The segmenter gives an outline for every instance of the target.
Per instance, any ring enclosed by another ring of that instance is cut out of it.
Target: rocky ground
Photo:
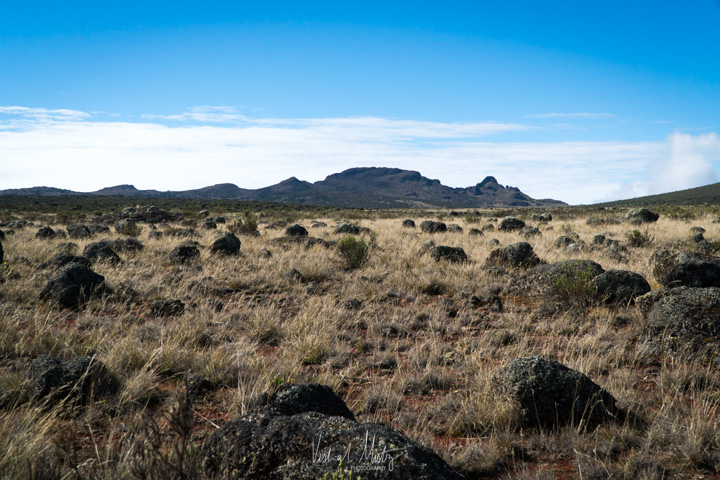
[[[678,219],[640,209],[573,213],[572,209],[501,216],[492,211],[442,212],[409,218],[369,211],[354,218],[310,218],[293,211],[275,219],[217,211],[185,214],[148,207],[132,207],[66,223],[47,213],[0,219],[0,478],[427,478],[562,478],[720,478],[720,359],[720,225],[707,210]]]

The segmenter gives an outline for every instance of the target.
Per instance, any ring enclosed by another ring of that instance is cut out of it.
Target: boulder
[[[454,263],[459,263],[467,261],[467,257],[463,249],[459,247],[439,246],[434,246],[430,252],[431,257],[436,261],[445,260]]]
[[[561,262],[535,266],[519,276],[513,279],[505,289],[504,293],[511,296],[540,297],[553,296],[557,294],[556,286],[564,279],[569,283],[586,280],[590,281],[598,275],[604,272],[603,267],[591,260],[568,260]]]
[[[557,248],[563,248],[567,247],[567,246],[575,243],[577,241],[574,239],[564,235],[559,237],[554,241],[554,246]]]
[[[501,231],[509,232],[512,231],[517,231],[521,230],[526,226],[525,222],[515,217],[510,216],[503,218],[498,228]]]
[[[111,264],[117,264],[121,263],[121,259],[109,245],[109,242],[105,241],[100,241],[91,243],[85,246],[83,250],[83,256],[87,258],[93,263],[101,261],[110,263]]]
[[[224,255],[236,255],[239,253],[241,246],[241,242],[237,236],[230,232],[226,232],[223,236],[219,238],[211,245],[210,250],[213,253]]]
[[[651,223],[655,222],[659,219],[659,215],[644,208],[630,209],[625,216],[625,220],[629,223],[636,225],[647,223]]]
[[[667,250],[659,250],[651,257],[650,262],[653,267],[653,274],[655,278],[661,285],[669,287],[683,286],[694,287],[720,287],[720,257],[702,253],[684,251],[673,253]]]
[[[92,263],[89,259],[83,256],[77,256],[67,253],[58,253],[47,261],[41,264],[39,267],[41,270],[50,268],[56,270],[68,264],[73,263],[79,264],[89,268]]]
[[[402,223],[402,227],[407,228],[415,228],[416,226],[415,222],[411,219],[405,219]]]
[[[561,426],[570,425],[584,429],[592,429],[607,421],[623,421],[627,415],[616,405],[615,398],[585,375],[555,361],[533,356],[517,359],[496,371],[492,379],[493,384],[503,393],[519,405],[517,422],[522,427],[554,429]]]
[[[356,235],[360,234],[361,230],[359,227],[351,223],[343,223],[336,228],[334,232],[336,234],[345,234]]]
[[[51,406],[64,399],[70,398],[83,404],[106,395],[116,393],[119,387],[119,383],[116,377],[110,373],[104,365],[93,357],[85,356],[79,357],[70,362],[64,362],[58,358],[50,355],[40,355],[31,362],[28,373],[31,381],[31,396],[34,401],[46,400]]]
[[[461,479],[435,452],[413,442],[387,425],[372,423],[357,423],[343,401],[326,386],[316,385],[285,385],[277,393],[270,396],[271,402],[258,412],[245,415],[227,423],[213,433],[204,444],[201,452],[203,471],[210,478],[260,478],[269,480],[333,478],[337,475],[348,476],[350,471],[360,472],[363,479]]]
[[[634,272],[622,270],[609,270],[594,277],[590,285],[596,289],[596,293],[599,299],[607,304],[612,304],[627,305],[633,303],[636,298],[650,292],[651,288],[649,284],[644,277]]]
[[[520,235],[526,238],[532,237],[534,236],[541,235],[541,233],[539,229],[535,227],[529,226],[525,226],[527,227],[522,228],[520,232]]]
[[[496,228],[494,224],[490,223],[488,223],[481,228],[481,231],[485,232],[488,231],[494,231]]]
[[[520,242],[514,244],[502,247],[492,251],[486,262],[486,266],[500,266],[510,268],[529,268],[540,264],[540,259],[535,253],[532,246],[526,242]]]
[[[173,232],[173,236],[178,237],[185,238],[196,237],[197,235],[196,231],[192,228],[181,228],[183,229],[178,229]]]
[[[445,223],[428,220],[424,220],[420,225],[421,232],[430,233],[439,233],[447,231],[447,227]]]
[[[127,252],[135,252],[143,250],[144,246],[140,241],[135,238],[131,236],[123,236],[111,241],[105,241],[112,249],[116,251]]]
[[[447,231],[453,233],[463,233],[463,229],[457,224],[451,224],[447,226]]]
[[[56,232],[50,227],[46,226],[41,228],[36,232],[35,237],[37,239],[52,239],[56,237]]]
[[[41,299],[57,303],[66,308],[76,308],[86,303],[92,298],[100,296],[106,289],[103,276],[96,273],[85,266],[75,263],[70,263],[59,270],[48,282],[42,290],[40,294]]]
[[[308,231],[302,226],[298,224],[294,224],[288,227],[287,227],[285,232],[286,236],[291,237],[295,237],[299,236],[306,237],[308,236]]]
[[[174,263],[184,264],[192,261],[200,256],[200,251],[196,246],[186,245],[181,245],[174,248],[169,254],[170,260]]]
[[[93,235],[100,234],[107,234],[111,233],[111,232],[110,228],[104,225],[100,225],[94,224],[96,225],[91,225],[88,227],[91,232]]]
[[[468,231],[468,235],[473,236],[482,236],[484,235],[482,231],[476,228],[472,228]]]
[[[214,221],[208,220],[202,221],[201,228],[208,230],[217,229],[217,225]]]
[[[88,227],[82,224],[78,224],[74,225],[68,225],[66,228],[69,237],[73,239],[77,239],[90,238],[92,234]]]

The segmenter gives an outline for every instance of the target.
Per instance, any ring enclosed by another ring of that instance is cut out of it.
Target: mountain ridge
[[[492,176],[485,177],[480,183],[465,188],[447,187],[438,180],[425,177],[417,171],[382,167],[356,167],[329,175],[325,179],[313,183],[297,179],[293,176],[274,185],[257,189],[243,189],[232,183],[223,183],[197,189],[178,191],[138,190],[134,185],[125,184],[108,187],[92,192],[78,192],[50,187],[35,187],[23,189],[0,190],[0,195],[37,195],[41,196],[62,195],[120,196],[135,198],[171,198],[251,200],[349,208],[419,208],[434,207],[457,208],[490,207],[547,207],[567,205],[561,201],[550,199],[534,199],[520,191],[517,187],[503,186]]]

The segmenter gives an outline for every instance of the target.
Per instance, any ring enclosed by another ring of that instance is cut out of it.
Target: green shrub
[[[120,229],[118,233],[135,238],[139,236],[143,229],[143,227],[134,223],[127,223]]]
[[[367,261],[369,254],[369,249],[366,243],[361,239],[357,239],[351,235],[347,235],[340,240],[338,244],[338,250],[345,263],[346,268],[352,270],[359,268]]]
[[[626,234],[626,237],[628,241],[628,245],[632,247],[643,247],[648,246],[653,243],[653,238],[646,229],[644,233],[636,229],[631,231]]]
[[[559,276],[553,282],[553,290],[558,297],[566,303],[579,307],[585,307],[591,304],[595,298],[598,289],[591,284],[594,277],[591,267],[579,269],[569,265],[564,268]]]
[[[233,233],[243,235],[258,235],[258,223],[255,215],[250,212],[246,210],[243,214],[243,217],[231,224],[229,228]]]

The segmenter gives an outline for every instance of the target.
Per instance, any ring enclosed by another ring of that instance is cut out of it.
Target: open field
[[[77,309],[61,308],[39,295],[58,268],[44,264],[64,248],[78,256],[93,242],[126,238],[113,228],[122,209],[97,204],[78,210],[28,206],[6,211],[0,221],[25,219],[34,225],[0,227],[5,233],[0,293],[0,478],[202,478],[203,443],[224,423],[254,410],[261,394],[289,383],[322,383],[332,388],[361,422],[383,422],[437,453],[456,471],[467,478],[587,479],[594,478],[720,478],[720,368],[711,356],[657,348],[647,339],[647,317],[632,301],[608,305],[585,283],[553,281],[547,299],[508,289],[527,269],[506,266],[502,271],[485,265],[493,250],[527,240],[541,261],[549,264],[572,259],[592,260],[606,269],[633,271],[646,279],[654,291],[660,288],[649,260],[658,249],[697,251],[691,227],[703,227],[706,253],[717,254],[720,231],[716,207],[662,207],[658,222],[636,225],[618,221],[628,209],[551,209],[551,221],[530,220],[535,211],[346,211],[258,207],[246,216],[226,205],[206,202],[182,210],[171,221],[141,222],[125,230],[142,243],[142,250],[114,245],[121,262],[94,261],[90,268],[104,277],[107,290]],[[492,382],[497,370],[515,359],[538,355],[583,373],[608,392],[638,421],[605,422],[593,429],[572,423],[531,429],[518,422],[517,405]],[[47,353],[67,362],[86,355],[103,365],[114,386],[77,397],[39,394],[32,361]],[[367,261],[352,265],[334,243],[346,237],[334,229],[347,220],[365,229],[353,237],[368,246]],[[70,222],[111,227],[88,238],[35,238],[41,225],[64,230]],[[462,248],[469,261],[453,263],[421,253],[430,239],[434,244]],[[227,230],[235,230],[242,244],[238,255],[212,254],[210,246]],[[515,231],[498,231],[503,216],[513,213],[540,232],[526,238]],[[423,219],[459,225],[463,231],[428,234],[418,228]],[[318,242],[284,240],[286,227],[294,223],[302,224]],[[172,259],[173,248],[194,241],[200,255],[183,262]],[[258,222],[258,235],[244,233],[238,221]],[[202,228],[206,215],[226,218],[214,228]],[[560,235],[573,239],[573,249],[555,245]],[[476,236],[468,233],[489,224],[495,227]],[[402,227],[404,218],[414,219],[417,227]]]

